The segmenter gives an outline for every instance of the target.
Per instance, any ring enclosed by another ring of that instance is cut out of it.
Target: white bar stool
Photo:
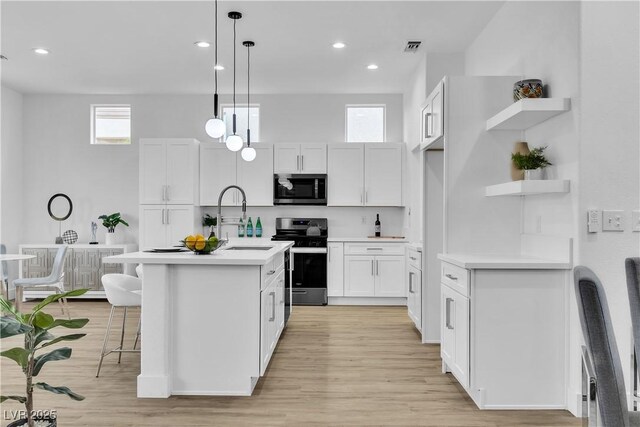
[[[104,339],[102,350],[96,375],[98,378],[104,357],[111,353],[119,353],[118,363],[121,362],[122,353],[141,352],[136,347],[140,333],[139,326],[136,335],[136,339],[132,350],[126,350],[123,348],[125,329],[125,325],[127,314],[127,308],[132,307],[141,307],[142,282],[139,278],[123,274],[107,274],[102,277],[102,282],[108,301],[112,305],[107,328]],[[115,310],[118,306],[124,308],[124,312],[120,342],[119,346],[111,350],[107,350],[108,340]]]

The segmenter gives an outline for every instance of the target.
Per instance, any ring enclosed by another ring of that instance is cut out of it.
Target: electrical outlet
[[[636,210],[632,211],[632,231],[635,232],[640,232],[640,210]]]
[[[602,231],[624,231],[624,221],[623,217],[624,211],[616,210],[603,210],[602,219]]]

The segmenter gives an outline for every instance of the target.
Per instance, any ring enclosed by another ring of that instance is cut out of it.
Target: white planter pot
[[[120,244],[121,242],[121,234],[115,231],[113,232],[108,232],[106,233],[105,242],[106,245],[113,245]]]
[[[527,180],[542,180],[543,178],[543,171],[542,167],[537,169],[531,170],[524,170],[524,179]]]

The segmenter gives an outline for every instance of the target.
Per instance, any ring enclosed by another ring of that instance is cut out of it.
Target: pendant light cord
[[[247,145],[249,148],[250,144],[250,106],[250,45],[247,45]]]
[[[234,34],[233,41],[233,61],[234,65],[233,82],[233,100],[234,116],[236,113],[236,23],[237,19],[234,19],[233,30]],[[234,125],[234,135],[236,130]]]
[[[215,42],[214,57],[214,93],[217,94],[218,86],[217,66],[218,64],[218,4],[217,0],[215,0],[214,7],[215,15],[214,22],[215,26],[214,31]]]

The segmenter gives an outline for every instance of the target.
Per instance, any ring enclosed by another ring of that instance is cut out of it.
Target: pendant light
[[[244,41],[243,45],[247,47],[247,133],[246,138],[247,146],[242,149],[241,155],[244,160],[249,162],[254,160],[256,157],[256,150],[250,146],[251,142],[250,141],[250,98],[250,48],[256,44],[252,41]]]
[[[214,7],[214,23],[215,27],[214,32],[215,43],[214,50],[214,116],[205,122],[205,130],[208,135],[213,138],[220,138],[224,135],[225,129],[225,123],[220,119],[219,114],[218,87],[218,77],[217,79],[218,67],[218,4],[217,0],[215,0]]]
[[[232,135],[229,135],[226,140],[226,145],[228,149],[235,152],[241,150],[243,146],[242,138],[236,133],[236,24],[237,20],[242,18],[242,14],[239,12],[233,11],[228,13],[229,18],[233,19],[233,65],[234,69],[233,74],[233,105],[232,128]]]

